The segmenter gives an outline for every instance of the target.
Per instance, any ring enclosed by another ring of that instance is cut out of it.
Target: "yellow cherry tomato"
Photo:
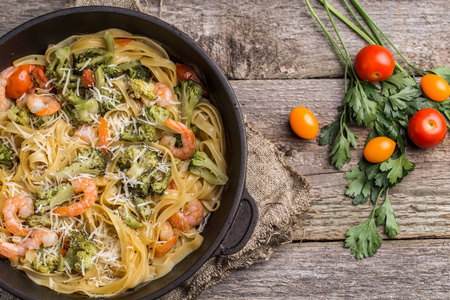
[[[289,119],[291,127],[296,134],[302,138],[307,139],[314,139],[319,131],[319,126],[316,118],[312,112],[308,109],[304,107],[296,107],[291,111]]]
[[[385,161],[390,158],[393,153],[395,149],[396,143],[392,139],[385,137],[376,137],[368,142],[364,149],[364,156],[366,160],[372,163],[380,163]]]
[[[423,76],[421,80],[421,87],[425,95],[432,100],[440,102],[446,100],[450,95],[450,87],[446,80],[440,76],[433,74],[428,74]]]

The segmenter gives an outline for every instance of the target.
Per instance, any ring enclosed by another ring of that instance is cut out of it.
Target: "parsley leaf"
[[[430,73],[433,73],[442,77],[449,83],[450,83],[450,68],[445,66],[441,66],[434,69],[430,70]]]
[[[388,172],[387,177],[389,180],[390,187],[401,181],[410,171],[414,170],[415,164],[409,161],[406,157],[404,153],[403,153],[396,158],[392,158],[396,155],[395,154],[390,158],[384,162],[380,165],[380,170],[384,172]]]
[[[373,256],[381,246],[382,242],[382,239],[377,230],[374,222],[374,218],[373,213],[369,218],[369,219],[362,223],[356,226],[349,229],[346,234],[348,237],[345,241],[345,248],[351,248],[351,253],[354,254],[356,259],[361,259],[365,258],[369,256]]]
[[[354,117],[356,121],[359,125],[364,125],[367,127],[372,127],[373,123],[376,119],[377,103],[369,98],[367,94],[366,95],[366,90],[370,90],[369,95],[371,95],[371,91],[372,87],[367,84],[363,82],[358,81],[355,85],[350,88],[347,92],[344,100],[352,110],[352,117]]]
[[[387,192],[386,194],[384,203],[375,211],[376,223],[376,225],[379,226],[383,223],[386,222],[385,227],[385,231],[390,238],[392,238],[398,234],[399,232],[399,227],[396,221],[395,215],[389,200]]]

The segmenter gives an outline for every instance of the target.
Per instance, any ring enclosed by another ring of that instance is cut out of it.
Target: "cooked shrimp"
[[[5,202],[2,211],[3,213],[5,226],[9,231],[15,235],[20,236],[25,236],[29,233],[28,229],[24,228],[22,224],[16,216],[16,212],[21,218],[25,219],[34,213],[34,201],[29,197],[20,195],[9,198]]]
[[[76,193],[80,192],[84,192],[84,196],[82,200],[71,205],[58,208],[53,212],[64,217],[72,216],[76,216],[80,215],[93,206],[97,198],[98,190],[97,192],[97,187],[92,179],[88,178],[77,178],[71,181],[71,183],[73,188]]]
[[[194,133],[187,126],[180,122],[170,119],[168,119],[163,123],[171,129],[181,134],[182,144],[183,142],[183,147],[179,148],[175,147],[175,145],[171,145],[167,146],[163,144],[165,146],[172,152],[173,156],[182,160],[189,159],[193,154],[195,150],[195,141],[196,141]]]
[[[61,106],[58,100],[54,95],[48,94],[37,94],[33,93],[28,95],[26,99],[26,103],[30,111],[35,114],[41,116],[51,115],[55,113],[61,109]]]
[[[39,229],[35,229],[28,239],[25,240],[21,245],[27,249],[39,249],[39,248],[42,243],[44,247],[49,247],[55,245],[58,241],[58,236],[55,232],[51,231],[43,230]]]
[[[197,198],[185,204],[186,205],[182,209],[171,216],[168,221],[172,227],[181,231],[186,231],[192,227],[197,226],[201,224],[203,220],[204,210],[202,203]]]
[[[163,241],[167,241],[168,240],[174,236],[174,232],[172,227],[168,221],[164,222],[160,229],[159,239]]]
[[[83,125],[77,129],[73,135],[73,137],[77,138],[85,142],[90,145],[93,145],[95,140],[99,137],[98,136],[97,132],[94,127],[85,125]]]
[[[167,85],[161,82],[156,82],[154,85],[154,92],[157,97],[156,104],[161,107],[167,107],[171,105],[172,105],[173,96],[172,91]]]
[[[15,67],[11,66],[6,69],[0,73],[0,111],[6,111],[12,106],[12,102],[8,99],[6,97],[6,89],[8,77],[17,69]]]
[[[25,256],[26,250],[31,249],[38,249],[42,243],[44,247],[49,247],[55,245],[58,241],[58,237],[56,233],[52,231],[46,231],[37,229],[33,231],[29,238],[20,244],[9,243],[5,242],[0,242],[0,254],[6,257],[13,259],[20,257]]]
[[[166,254],[174,247],[178,240],[178,236],[174,236],[164,243],[157,243],[155,247],[155,257],[159,258],[162,257]]]

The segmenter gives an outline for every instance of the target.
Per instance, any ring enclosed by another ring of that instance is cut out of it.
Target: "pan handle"
[[[246,188],[245,187],[242,195],[236,215],[224,239],[216,251],[213,256],[224,255],[230,255],[242,250],[249,240],[255,229],[258,219],[258,208],[255,201]]]

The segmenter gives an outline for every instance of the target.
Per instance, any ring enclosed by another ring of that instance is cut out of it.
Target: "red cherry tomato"
[[[360,50],[357,55],[354,62],[355,70],[358,76],[362,80],[367,81],[371,83],[385,80],[391,76],[394,70],[395,66],[395,61],[393,55],[385,48],[381,46],[377,45],[369,45]]]
[[[391,157],[395,149],[396,143],[392,139],[385,137],[376,137],[369,141],[365,147],[363,154],[366,160],[372,163],[380,163],[386,161],[390,157]]]
[[[307,139],[314,139],[319,131],[319,126],[316,118],[311,111],[304,107],[296,107],[291,111],[289,119],[291,127],[296,134],[302,138]]]
[[[444,118],[440,112],[434,109],[430,108],[420,110],[413,115],[408,124],[408,134],[413,143],[422,148],[431,148],[441,143],[445,137],[447,132],[447,126],[446,122]]]
[[[421,80],[421,87],[425,95],[432,100],[440,102],[446,100],[450,95],[450,87],[446,80],[440,76],[433,74],[428,74],[423,76]]]
[[[7,80],[6,93],[6,97],[12,99],[18,99],[24,94],[28,93],[32,87],[32,83],[30,75],[30,64],[20,66],[9,76]]]

